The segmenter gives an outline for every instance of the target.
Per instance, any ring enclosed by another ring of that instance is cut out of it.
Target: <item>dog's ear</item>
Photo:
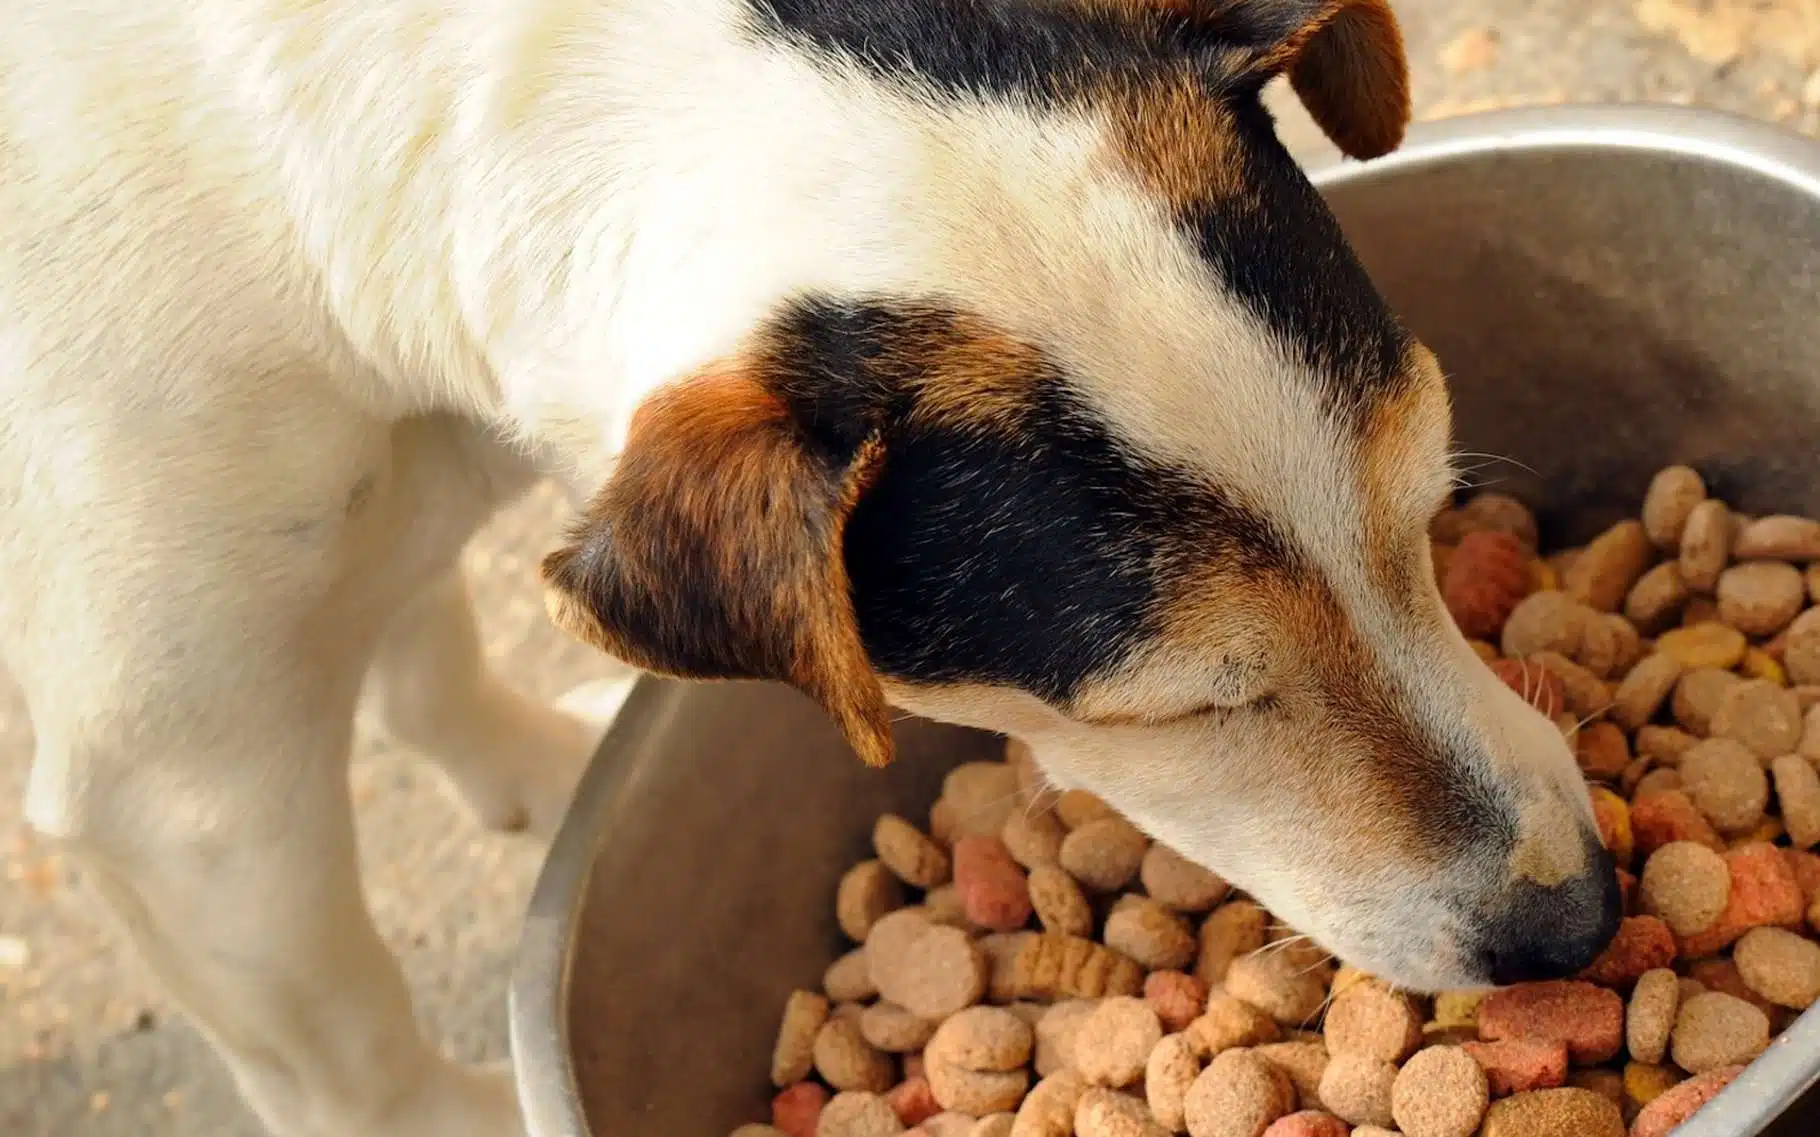
[[[689,679],[782,679],[813,697],[832,715],[861,759],[876,767],[891,761],[893,747],[883,690],[860,639],[842,550],[845,523],[883,457],[876,430],[806,418],[777,391],[737,363],[684,381],[650,396],[635,415],[617,468],[563,548],[547,557],[542,567],[550,616],[566,631],[641,668]]]
[[[1394,150],[1401,141],[1411,116],[1408,64],[1400,28],[1387,0],[1168,0],[1168,6],[1240,51],[1235,63],[1238,76],[1264,81],[1285,73],[1313,119],[1340,151],[1356,159],[1372,159]]]

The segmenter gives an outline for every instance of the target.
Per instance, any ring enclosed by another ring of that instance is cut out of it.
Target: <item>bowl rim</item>
[[[641,675],[586,770],[536,877],[508,981],[508,1028],[511,1064],[529,1137],[602,1137],[590,1133],[574,1068],[567,1005],[576,944],[570,935],[582,908],[605,830],[598,822],[625,781],[626,769],[613,757],[676,711],[677,682]],[[1716,109],[1663,104],[1573,103],[1498,109],[1413,124],[1399,149],[1366,164],[1329,156],[1308,163],[1308,176],[1321,190],[1475,155],[1533,150],[1631,149],[1701,158],[1780,182],[1820,203],[1820,143],[1778,125]],[[1757,1133],[1820,1082],[1820,1008],[1795,1022],[1725,1090],[1676,1132],[1676,1137],[1732,1137]]]

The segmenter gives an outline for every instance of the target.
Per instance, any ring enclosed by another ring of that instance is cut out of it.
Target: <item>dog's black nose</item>
[[[1622,918],[1622,899],[1613,857],[1594,843],[1586,872],[1548,888],[1524,880],[1511,889],[1505,902],[1485,921],[1482,940],[1486,974],[1498,985],[1571,977],[1590,965],[1614,938]]]

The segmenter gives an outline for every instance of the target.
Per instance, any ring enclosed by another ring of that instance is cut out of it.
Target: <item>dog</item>
[[[519,694],[484,666],[456,555],[488,515],[545,476],[573,490],[579,519],[542,570],[556,623],[634,667],[687,678],[785,681],[821,703],[865,762],[891,760],[888,706],[1024,739],[1057,786],[1088,788],[1345,959],[1401,984],[1430,989],[1573,973],[1612,936],[1619,900],[1578,773],[1561,735],[1478,662],[1438,600],[1425,526],[1451,489],[1449,401],[1439,363],[1393,315],[1278,137],[1259,93],[1283,76],[1343,153],[1371,159],[1398,146],[1411,111],[1401,33],[1383,0],[10,0],[0,79],[0,654],[23,687],[37,738],[25,815],[75,859],[279,1137],[498,1137],[523,1131],[507,1078],[450,1064],[419,1036],[400,974],[360,900],[345,768],[356,707],[438,762],[487,824],[552,828],[624,685],[549,707]]]

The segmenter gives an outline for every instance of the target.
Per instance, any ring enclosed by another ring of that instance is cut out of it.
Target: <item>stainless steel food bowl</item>
[[[1652,471],[1668,460],[1695,463],[1742,510],[1820,512],[1820,146],[1754,122],[1676,108],[1581,108],[1491,114],[1421,127],[1394,157],[1322,171],[1317,178],[1377,282],[1452,375],[1460,445],[1522,462],[1485,471],[1539,506],[1555,539],[1577,540],[1635,507]],[[513,982],[511,1020],[515,1059],[532,1137],[717,1137],[763,1114],[768,1056],[780,1007],[791,987],[813,985],[840,945],[831,905],[838,874],[865,851],[873,818],[887,808],[921,815],[950,764],[995,750],[993,740],[920,722],[902,725],[900,762],[883,774],[862,769],[813,707],[790,691],[764,686],[686,686],[649,680],[635,693],[586,778],[536,889]],[[1809,1014],[1678,1137],[1820,1134],[1820,1095],[1794,1105],[1820,1078],[1820,1011]]]

